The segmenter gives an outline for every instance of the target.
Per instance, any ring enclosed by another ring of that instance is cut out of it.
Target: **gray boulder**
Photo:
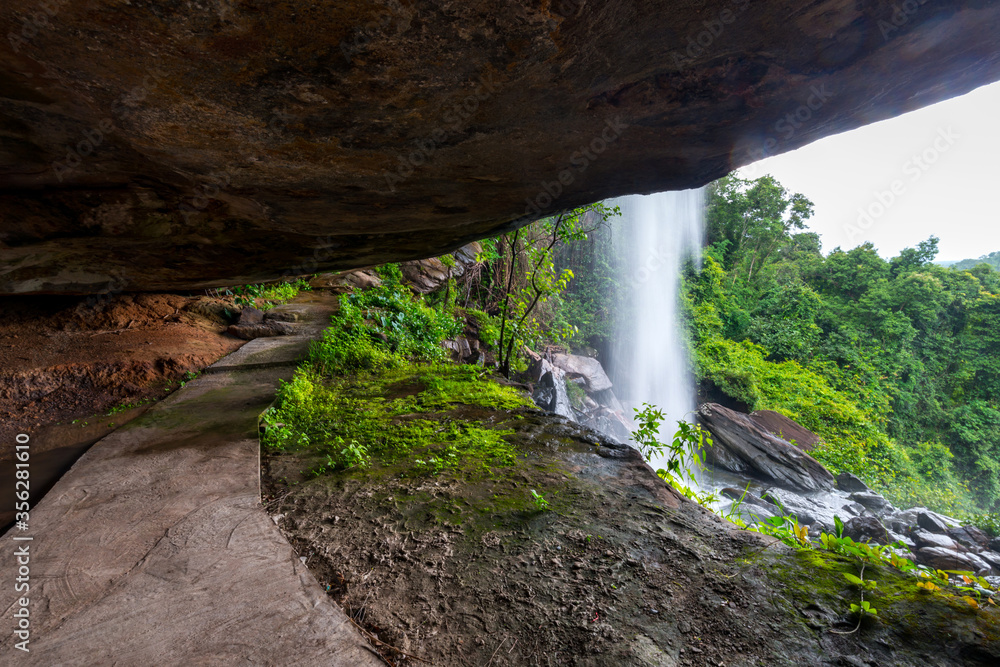
[[[992,568],[994,573],[1000,575],[1000,553],[992,551],[985,551],[978,554],[979,558],[988,563]]]
[[[965,554],[939,547],[925,547],[918,550],[916,554],[918,561],[935,569],[948,570],[959,570],[972,571],[978,575],[989,574],[984,562],[970,554]]]
[[[975,526],[960,526],[951,528],[946,531],[947,535],[960,544],[970,549],[977,551],[987,548],[991,538],[983,531]]]
[[[537,365],[537,380],[532,397],[535,402],[541,409],[549,411],[571,420],[575,419],[565,385],[565,376],[562,370],[554,366],[544,359],[539,359]]]
[[[992,551],[1000,553],[1000,536],[991,539],[990,544],[989,542],[989,547]]]
[[[800,525],[819,526],[828,531],[833,531],[835,524],[835,509],[829,505],[784,489],[771,488],[761,493],[761,499],[770,503],[782,510],[786,515],[794,517]]]
[[[933,533],[945,533],[948,529],[948,524],[940,518],[929,512],[922,512],[917,515],[917,525],[924,529]]]
[[[912,530],[911,536],[918,548],[933,547],[948,549],[954,551],[959,549],[956,542],[946,535],[933,533],[923,529]]]
[[[763,429],[747,415],[729,409],[717,404],[708,403],[701,406],[699,413],[702,423],[712,433],[714,445],[705,449],[707,462],[715,466],[742,476],[755,477],[794,491],[829,490],[833,488],[833,476],[827,469],[806,453]]]
[[[866,493],[871,491],[859,478],[848,472],[837,474],[836,481],[836,485],[838,489],[849,493],[854,492],[861,492]]]
[[[851,538],[856,542],[872,542],[883,545],[889,544],[894,541],[891,535],[877,518],[873,517],[853,517],[844,523],[844,535]]]
[[[599,361],[593,358],[568,354],[554,354],[552,358],[552,364],[565,372],[570,379],[582,378],[585,384],[585,388],[588,393],[593,393],[611,389],[613,385]]]
[[[849,495],[850,500],[860,504],[873,513],[879,515],[890,513],[895,509],[888,500],[879,494],[868,492],[856,492]]]
[[[905,510],[895,512],[885,520],[888,526],[897,524],[903,527],[898,530],[893,528],[897,532],[905,532],[910,528],[918,525],[918,518],[919,514],[923,513],[933,517],[944,523],[947,526],[957,526],[961,524],[958,519],[937,513],[923,507],[916,507]]]
[[[812,450],[820,441],[819,436],[781,413],[769,410],[763,410],[750,413],[750,418],[762,428],[768,432],[806,451]]]

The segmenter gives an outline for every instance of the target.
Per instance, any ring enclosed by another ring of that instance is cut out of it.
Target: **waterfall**
[[[608,359],[616,394],[625,406],[629,418],[645,402],[657,406],[666,416],[660,430],[661,441],[673,436],[677,423],[695,409],[694,381],[688,358],[686,338],[678,313],[680,274],[685,259],[699,259],[704,230],[704,190],[698,189],[623,197],[608,203],[621,207],[622,215],[613,226],[614,253],[619,263],[623,285],[616,316],[616,337]],[[662,466],[655,460],[649,463],[655,469]]]

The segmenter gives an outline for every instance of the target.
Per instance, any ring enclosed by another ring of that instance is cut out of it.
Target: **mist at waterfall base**
[[[661,442],[672,438],[679,420],[693,421],[696,407],[694,379],[688,356],[685,331],[679,317],[680,277],[685,261],[692,260],[698,263],[703,240],[705,200],[703,189],[622,197],[608,203],[620,207],[622,215],[612,223],[613,252],[623,284],[615,316],[615,339],[609,350],[606,365],[617,396],[626,409],[626,418],[634,416],[633,408],[642,409],[643,402],[656,406],[665,415],[659,432]],[[649,462],[654,470],[666,465],[655,458]]]

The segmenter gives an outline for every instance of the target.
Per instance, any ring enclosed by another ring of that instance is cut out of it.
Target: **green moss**
[[[384,465],[409,456],[409,474],[437,474],[446,469],[460,469],[468,477],[492,477],[497,469],[511,466],[518,454],[506,438],[514,432],[476,419],[476,413],[460,406],[507,410],[530,406],[530,400],[515,389],[492,382],[477,367],[443,364],[426,365],[413,362],[405,362],[377,373],[362,373],[349,377],[325,378],[308,369],[300,369],[291,381],[280,386],[277,404],[261,418],[264,428],[263,445],[274,451],[306,452],[317,460],[313,475],[359,466],[364,468],[373,458]]]

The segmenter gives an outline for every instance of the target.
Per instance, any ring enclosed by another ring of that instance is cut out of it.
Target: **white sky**
[[[762,160],[739,170],[740,177],[755,178],[769,173],[790,191],[803,193],[815,204],[814,215],[806,224],[821,235],[824,253],[838,246],[848,249],[870,240],[886,259],[934,234],[940,238],[938,261],[977,258],[1000,248],[1000,173],[995,166],[1000,157],[1000,81],[959,97],[898,117],[824,139],[794,151]],[[859,208],[868,211],[870,218],[860,218]],[[881,208],[879,192],[883,201],[890,204]],[[897,194],[890,193],[895,181]],[[922,154],[934,163],[923,162]]]

